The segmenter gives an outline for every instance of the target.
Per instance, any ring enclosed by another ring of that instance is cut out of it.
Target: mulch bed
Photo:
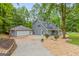
[[[59,38],[59,39],[55,41],[56,40],[52,40],[50,39],[44,40],[43,45],[44,43],[44,47],[46,47],[52,55],[59,56],[79,56],[79,46],[68,43],[67,43],[65,39],[63,39]]]

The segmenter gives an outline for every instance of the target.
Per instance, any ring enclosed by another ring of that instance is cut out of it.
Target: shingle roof
[[[25,27],[21,25],[20,26],[16,26],[16,27],[9,29],[12,30],[22,30],[24,31],[29,30],[33,30],[27,27]]]
[[[41,21],[41,22],[47,29],[56,30],[59,28],[54,24],[52,24],[47,22]]]
[[[49,29],[57,29],[57,27],[53,24],[48,24],[47,27]]]

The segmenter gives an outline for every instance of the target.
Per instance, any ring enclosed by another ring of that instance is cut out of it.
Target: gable
[[[41,22],[38,20],[37,20],[33,22],[33,25],[35,25],[39,27],[41,26]]]
[[[57,30],[59,28],[54,24],[53,24],[46,22],[38,20],[37,20],[32,24],[38,26],[39,27],[43,26],[47,29],[52,29]]]

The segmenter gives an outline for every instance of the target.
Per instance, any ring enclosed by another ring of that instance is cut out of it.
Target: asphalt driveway
[[[19,39],[15,39],[16,43],[17,43],[17,47],[13,54],[11,55],[14,56],[51,56],[51,55],[48,50],[49,49],[47,49],[43,46],[41,41],[37,39],[39,39],[39,38],[35,36],[32,37],[28,38],[30,37],[26,38],[23,38],[22,41],[19,37]],[[34,39],[35,40],[30,40],[30,39]],[[35,37],[36,37],[36,38],[35,39]],[[24,39],[24,40],[23,41],[23,39]],[[28,40],[27,41],[27,39],[28,39]]]

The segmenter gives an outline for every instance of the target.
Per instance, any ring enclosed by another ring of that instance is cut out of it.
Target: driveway
[[[16,39],[15,40],[17,44],[17,48],[16,49],[12,55],[13,56],[51,56],[51,55],[47,49],[42,45],[42,42],[41,42],[39,37],[35,36],[31,36],[29,37],[23,37],[23,39],[20,38]]]

